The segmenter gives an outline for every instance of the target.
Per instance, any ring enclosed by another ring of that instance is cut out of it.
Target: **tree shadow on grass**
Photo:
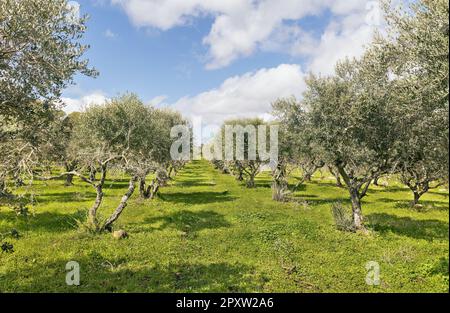
[[[297,201],[305,201],[309,204],[314,206],[317,205],[330,205],[330,206],[335,203],[341,203],[345,205],[350,205],[351,203],[349,199],[345,198],[318,198],[317,196],[308,194],[304,195],[300,194],[301,195],[295,195],[291,198],[296,200]]]
[[[84,220],[86,216],[85,212],[81,210],[73,213],[64,214],[48,212],[37,213],[33,214],[31,213],[27,216],[18,216],[13,210],[2,210],[0,213],[0,220],[8,222],[12,224],[14,228],[21,232],[27,231],[62,232],[72,229],[76,229],[76,220]],[[1,228],[0,231],[4,231]]]
[[[43,263],[27,264],[22,264],[20,269],[11,269],[1,276],[0,290],[7,292],[107,292],[254,292],[262,289],[263,280],[251,278],[255,268],[242,264],[230,264],[223,262],[208,264],[181,262],[175,262],[164,264],[141,266],[137,269],[128,267],[128,262],[132,260],[122,258],[109,260],[98,253],[94,256],[89,255],[82,257]],[[81,277],[80,286],[67,286],[66,281],[66,273],[65,267],[68,261],[75,261],[79,263],[81,271]]]
[[[145,222],[150,224],[161,223],[158,227],[152,229],[161,230],[168,228],[173,228],[188,233],[194,233],[206,229],[213,229],[226,227],[230,227],[232,225],[222,215],[213,211],[203,211],[195,212],[183,210],[184,211],[178,211],[167,215],[149,218],[145,219]]]
[[[255,180],[255,184],[256,188],[271,188],[272,184],[272,179],[268,178],[258,178]]]
[[[188,205],[202,204],[206,204],[219,202],[232,201],[236,199],[236,197],[233,197],[228,194],[228,190],[223,192],[189,192],[183,193],[179,192],[175,193],[165,193],[159,195],[161,199],[168,202],[181,203]]]
[[[383,233],[391,232],[403,236],[405,236],[417,239],[422,239],[431,241],[434,239],[445,240],[449,240],[449,224],[438,220],[416,220],[409,217],[399,217],[394,215],[383,213],[374,213],[366,216],[370,226],[376,231]]]
[[[435,210],[442,211],[449,211],[449,203],[447,202],[427,200],[420,200],[419,205],[420,206],[414,207],[411,206],[411,200],[399,200],[387,198],[380,198],[375,201],[379,201],[387,203],[394,203],[395,208],[402,209],[409,209],[419,211]]]
[[[57,203],[77,202],[82,201],[88,201],[94,199],[97,193],[90,191],[75,192],[67,191],[69,192],[51,193],[42,193],[36,196],[36,201],[35,199],[36,204]]]
[[[211,186],[216,186],[216,184],[212,182],[208,182],[204,180],[198,179],[182,179],[184,180],[177,181],[176,184],[177,186],[190,187],[208,186],[213,187]]]

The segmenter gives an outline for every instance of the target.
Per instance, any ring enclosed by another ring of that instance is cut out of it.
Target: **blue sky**
[[[69,88],[64,92],[64,100],[68,104],[67,111],[79,110],[82,106],[103,101],[124,92],[135,92],[147,103],[162,106],[171,106],[187,114],[201,115],[209,122],[218,122],[231,116],[264,115],[270,111],[270,103],[279,97],[293,96],[300,97],[304,87],[303,77],[308,71],[326,74],[331,73],[336,61],[345,56],[357,56],[361,54],[363,45],[369,42],[375,26],[366,18],[375,12],[374,1],[330,0],[226,0],[79,0],[81,13],[89,15],[88,29],[83,40],[91,46],[86,55],[92,65],[101,73],[97,79],[76,76],[76,85]]]

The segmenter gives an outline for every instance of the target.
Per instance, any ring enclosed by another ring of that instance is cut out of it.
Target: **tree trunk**
[[[330,165],[328,168],[330,172],[335,178],[336,182],[336,186],[342,188],[340,187],[344,187],[343,186],[339,172],[339,171],[334,170]]]
[[[103,185],[97,185],[99,186],[95,186],[96,192],[96,199],[94,204],[90,209],[88,213],[88,223],[96,229],[97,231],[98,227],[97,212],[102,202],[104,194],[103,193],[102,189]]]
[[[304,181],[307,182],[311,182],[312,178],[312,174],[310,173],[305,173],[304,177]]]
[[[75,161],[71,161],[73,162],[66,162],[65,164],[65,168],[66,172],[70,172],[75,171],[77,166]],[[65,186],[71,186],[73,185],[73,181],[74,175],[72,174],[68,174],[66,175]]]
[[[67,176],[66,174],[65,186],[72,186],[73,184],[73,179],[74,175],[72,174],[68,174]]]
[[[349,187],[350,194],[352,205],[353,219],[354,225],[356,230],[364,230],[363,219],[361,205],[361,201],[358,190],[357,189],[353,187]]]
[[[375,186],[379,186],[379,178],[380,178],[379,176],[375,177],[374,181],[373,182],[373,183]]]
[[[140,179],[139,177],[139,189],[140,197],[146,199],[148,197],[146,187],[146,179],[141,177]]]
[[[6,184],[4,180],[2,179],[0,179],[0,195],[5,194],[6,194]]]
[[[337,173],[335,176],[336,182],[336,186],[342,188],[343,186],[342,182],[341,181],[340,175]]]
[[[243,171],[239,170],[238,171],[238,175],[236,179],[239,181],[243,181],[244,180],[243,175]]]
[[[153,199],[154,199],[158,192],[160,187],[159,186],[158,182],[154,182],[154,184],[153,184],[148,198],[152,200]]]
[[[124,196],[122,197],[121,201],[118,206],[113,213],[107,220],[103,226],[102,229],[103,230],[111,231],[114,223],[120,216],[127,205],[127,203],[130,198],[133,194],[135,190],[136,180],[137,182],[137,177],[133,176],[130,180],[128,189]]]
[[[88,223],[95,228],[96,232],[98,229],[98,225],[99,227],[97,216],[97,212],[102,202],[104,194],[103,193],[103,186],[105,182],[107,173],[107,164],[103,164],[101,168],[101,178],[98,184],[94,184],[94,186],[96,190],[96,199],[94,204],[90,209],[88,213]]]
[[[412,206],[414,206],[418,205],[421,195],[418,191],[413,191],[414,197],[412,204]]]
[[[95,181],[96,177],[97,170],[96,168],[92,166],[93,167],[90,167],[89,179],[92,181]]]
[[[246,188],[254,188],[255,186],[255,182],[254,180],[255,178],[253,174],[251,174],[248,181],[247,182],[246,186],[248,187]]]

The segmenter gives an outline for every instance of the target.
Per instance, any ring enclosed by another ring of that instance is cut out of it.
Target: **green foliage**
[[[448,182],[449,162],[449,127],[449,87],[448,83],[449,67],[448,59],[449,55],[449,2],[444,0],[425,0],[410,3],[407,7],[395,10],[391,9],[389,3],[385,4],[388,37],[378,38],[372,50],[384,56],[383,60],[390,70],[395,82],[395,88],[391,95],[395,104],[395,111],[394,118],[398,127],[396,146],[397,171],[401,174],[402,181],[411,189],[414,194],[413,205],[417,204],[420,197],[431,189],[439,186]]]
[[[61,92],[78,72],[91,76],[95,76],[96,72],[88,68],[88,61],[81,58],[88,46],[81,44],[81,39],[86,29],[86,17],[77,18],[65,0],[48,1],[44,0],[2,0],[0,4],[0,67],[2,78],[0,85],[0,118],[13,118],[28,119],[32,116],[28,110],[32,103],[39,100],[44,108],[52,107],[59,99]]]

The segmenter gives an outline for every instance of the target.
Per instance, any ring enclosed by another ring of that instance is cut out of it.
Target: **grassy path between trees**
[[[32,189],[37,195],[37,203],[28,218],[18,216],[8,208],[0,206],[0,232],[4,233],[14,228],[21,234],[21,239],[6,239],[14,245],[14,254],[0,253],[0,292],[26,291],[75,292],[448,292],[449,218],[448,192],[441,190],[431,192],[424,197],[422,210],[412,209],[407,206],[412,197],[408,190],[390,180],[388,187],[372,187],[362,206],[367,225],[371,230],[369,235],[346,233],[335,230],[330,209],[331,204],[336,201],[347,201],[347,191],[334,186],[332,178],[318,174],[295,195],[297,202],[277,203],[271,200],[270,177],[266,172],[257,177],[257,189],[247,189],[231,176],[221,174],[205,161],[196,161],[187,165],[169,186],[162,189],[161,197],[152,201],[142,200],[135,194],[119,221],[119,227],[125,229],[131,236],[126,240],[115,240],[110,234],[92,235],[78,231],[74,225],[92,203],[95,195],[89,187],[76,180],[73,187],[63,187],[63,180],[39,183]],[[127,177],[117,176],[107,184],[106,197],[100,211],[104,218],[113,209],[127,187]],[[81,286],[66,286],[66,263],[70,261],[78,261],[81,267]],[[367,272],[365,266],[370,260],[380,264],[381,282],[380,286],[370,286],[365,283]]]

